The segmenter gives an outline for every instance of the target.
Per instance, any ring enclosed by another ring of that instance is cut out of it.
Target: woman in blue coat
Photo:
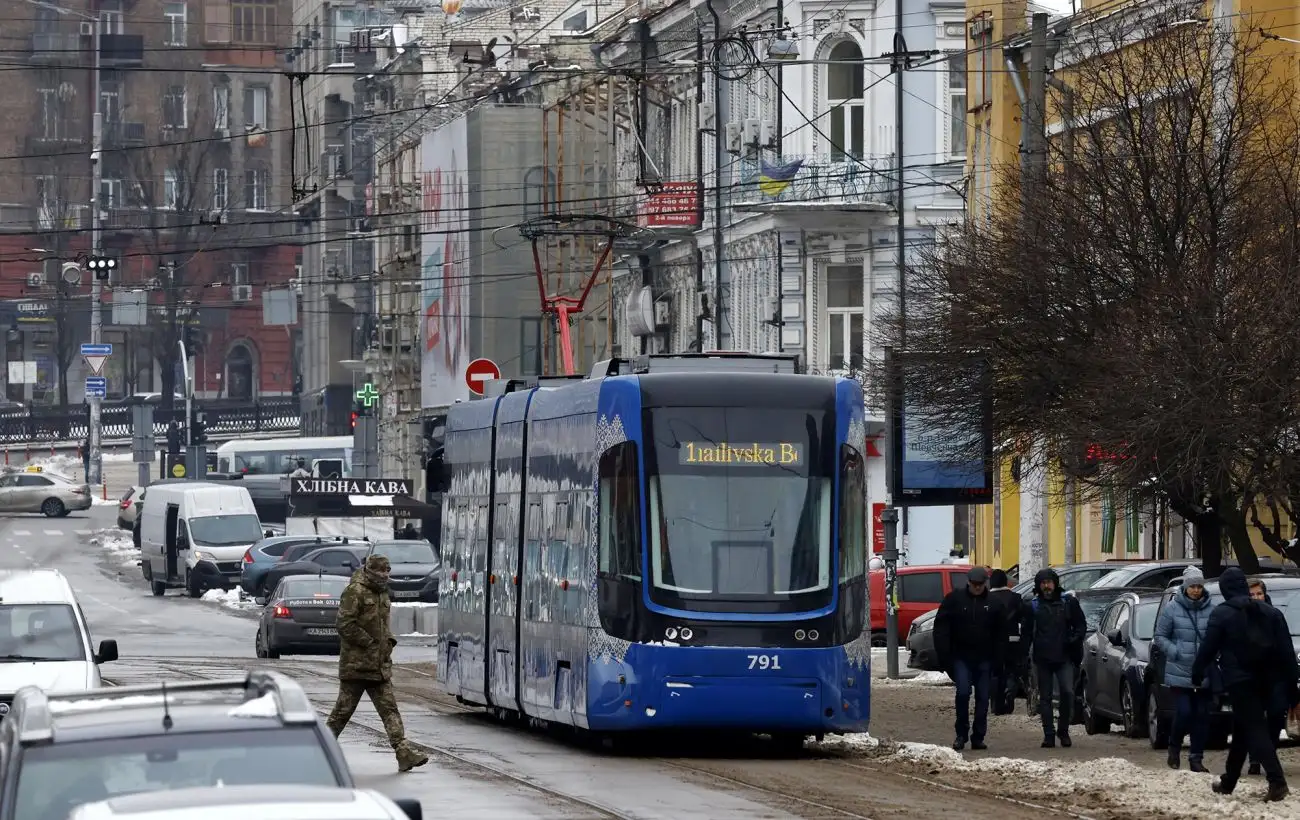
[[[1191,674],[1192,665],[1204,639],[1214,605],[1204,589],[1204,576],[1200,569],[1188,566],[1183,574],[1181,587],[1170,602],[1162,608],[1156,627],[1154,643],[1165,659],[1164,683],[1170,688],[1174,701],[1175,711],[1169,738],[1168,766],[1179,769],[1181,749],[1184,738],[1190,734],[1188,763],[1191,771],[1204,772],[1203,757],[1209,730],[1212,694],[1209,688],[1193,686]]]

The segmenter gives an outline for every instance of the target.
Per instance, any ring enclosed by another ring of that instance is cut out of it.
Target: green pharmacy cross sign
[[[380,394],[375,389],[372,383],[366,383],[361,390],[357,391],[356,398],[361,401],[366,408],[371,408],[378,399]]]

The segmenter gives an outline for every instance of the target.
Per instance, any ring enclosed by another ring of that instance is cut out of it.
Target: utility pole
[[[718,49],[715,44],[712,56],[712,65],[715,117],[714,146],[714,190],[712,238],[714,257],[714,303],[713,308],[714,348],[718,350],[728,349],[723,340],[724,328],[724,281],[727,268],[724,257],[724,234],[722,222],[723,179],[725,124],[725,116],[729,108],[729,83],[724,81],[718,59]],[[721,41],[724,32],[721,18],[714,6],[713,0],[706,0],[706,7],[713,19],[715,42]]]
[[[902,391],[902,354],[906,346],[906,231],[904,149],[904,131],[905,73],[914,59],[924,59],[938,53],[932,50],[912,52],[908,50],[904,34],[904,0],[895,0],[896,23],[892,51],[882,56],[890,60],[895,89],[895,188],[897,223],[896,238],[897,300],[899,330],[895,361],[897,373],[891,380],[890,389]],[[898,656],[899,644],[898,616],[896,604],[896,573],[907,528],[906,506],[901,508],[902,532],[899,527],[900,513],[895,504],[895,498],[900,488],[895,487],[895,469],[887,469],[887,506],[880,516],[885,530],[884,562],[885,573],[887,676],[896,680],[900,673]],[[892,412],[886,422],[890,432],[887,438],[891,447],[897,439],[893,432]],[[891,454],[890,463],[901,463],[901,454]],[[901,408],[901,394],[897,400]]]
[[[103,176],[102,150],[102,104],[100,90],[101,80],[102,18],[96,15],[93,23],[94,27],[91,90],[93,98],[91,163],[91,257],[102,256],[102,236],[100,195]],[[98,395],[87,396],[89,403],[88,445],[89,449],[87,485],[102,485],[102,431],[101,400]],[[100,277],[93,274],[91,281],[90,343],[97,344],[101,343],[102,329],[101,302],[102,290]]]
[[[1036,209],[1042,185],[1046,182],[1046,141],[1045,124],[1047,72],[1048,13],[1036,13],[1032,16],[1029,61],[1029,79],[1027,95],[1022,111],[1021,190],[1023,236],[1029,241],[1035,235]],[[1048,563],[1045,529],[1047,494],[1047,471],[1045,442],[1034,439],[1021,459],[1020,574],[1022,578],[1031,578]]]

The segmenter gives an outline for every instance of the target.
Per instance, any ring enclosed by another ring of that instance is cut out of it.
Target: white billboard
[[[467,148],[467,120],[463,117],[425,134],[421,144],[422,202],[421,214],[422,376],[422,407],[427,408],[443,407],[470,398],[465,373],[469,360],[470,271]]]

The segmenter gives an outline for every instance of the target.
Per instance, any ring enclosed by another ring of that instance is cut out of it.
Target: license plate
[[[391,597],[396,598],[417,598],[419,595],[419,591],[391,591]]]
[[[332,637],[337,635],[337,628],[305,628],[305,634],[311,636],[328,636]]]

